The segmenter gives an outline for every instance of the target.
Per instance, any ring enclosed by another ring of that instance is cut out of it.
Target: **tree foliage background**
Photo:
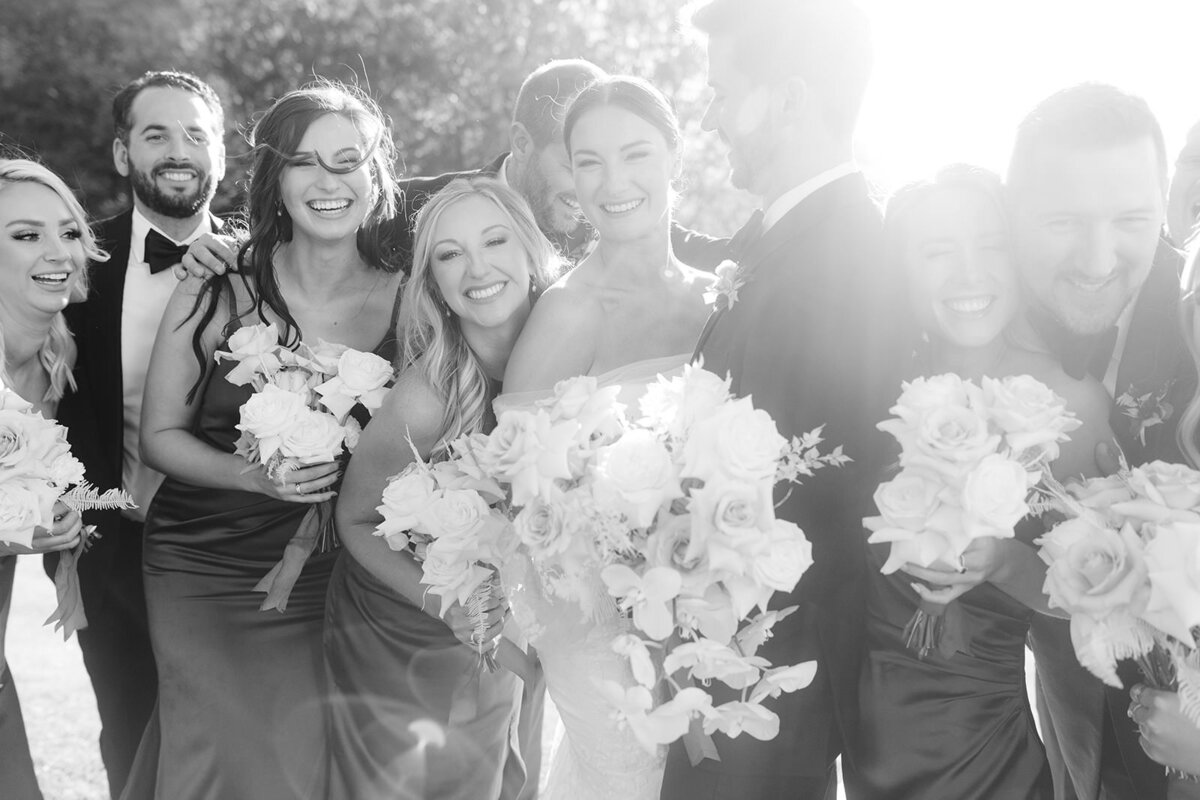
[[[253,118],[275,98],[317,76],[358,83],[377,100],[392,120],[401,160],[396,166],[400,174],[423,175],[481,166],[506,148],[512,104],[522,80],[533,68],[553,58],[584,57],[611,71],[647,77],[673,101],[685,130],[684,171],[677,214],[684,223],[717,235],[731,232],[747,212],[748,199],[728,187],[724,150],[714,135],[698,131],[706,99],[704,50],[679,17],[686,0],[0,0],[0,147],[33,153],[77,187],[88,210],[99,219],[129,206],[128,187],[112,167],[110,101],[118,87],[148,69],[173,68],[193,72],[211,83],[225,101],[229,170],[214,207],[221,212],[240,203],[247,160],[243,135]]]

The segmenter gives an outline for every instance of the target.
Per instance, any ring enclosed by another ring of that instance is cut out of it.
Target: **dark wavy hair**
[[[303,136],[314,121],[330,113],[348,119],[362,135],[367,146],[360,162],[340,167],[326,163],[317,155],[321,167],[331,172],[346,174],[369,163],[374,192],[373,204],[357,234],[357,249],[369,266],[388,272],[397,272],[401,264],[392,232],[396,211],[394,166],[395,150],[389,122],[375,102],[358,89],[325,79],[283,95],[256,121],[248,137],[252,156],[247,196],[246,219],[249,234],[239,249],[237,278],[241,280],[251,299],[251,307],[238,316],[254,314],[265,323],[264,306],[283,319],[282,340],[288,346],[299,343],[302,335],[283,298],[274,273],[272,258],[278,246],[293,239],[293,222],[282,201],[280,185],[284,170],[292,164]],[[201,313],[201,320],[193,336],[193,350],[203,372],[189,395],[189,402],[203,380],[208,361],[201,344],[202,333],[218,312],[225,292],[231,292],[231,273],[211,279],[198,298],[192,314]]]

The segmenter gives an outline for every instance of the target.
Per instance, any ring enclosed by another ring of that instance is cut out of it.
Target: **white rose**
[[[241,406],[239,422],[236,429],[250,433],[261,440],[271,437],[280,437],[301,418],[309,409],[301,396],[268,383],[262,390],[255,393]]]
[[[738,575],[745,574],[754,558],[767,546],[775,520],[771,486],[767,481],[748,483],[717,479],[691,491],[690,517],[691,521],[691,540],[687,553],[689,560],[704,558],[713,571]]]
[[[1148,577],[1140,540],[1128,525],[1118,531],[1101,527],[1083,518],[1074,518],[1062,522],[1037,541],[1042,546],[1041,557],[1049,565],[1044,586],[1051,607],[1061,608],[1073,615],[1084,615],[1100,620],[1114,613],[1140,614],[1148,598]]]
[[[53,506],[58,496],[58,491],[45,482],[36,481],[11,480],[0,483],[0,542],[31,546],[34,531],[36,527],[50,528],[53,522]]]
[[[695,365],[687,365],[682,376],[668,380],[660,375],[657,383],[651,385],[639,401],[644,424],[656,430],[664,431],[673,438],[685,437],[697,421],[712,416],[730,397],[730,379],[720,377]]]
[[[535,557],[544,558],[563,552],[570,545],[570,539],[565,535],[565,510],[558,504],[537,499],[524,507],[513,520],[514,530],[521,541]]]
[[[357,420],[352,417],[348,417],[343,424],[344,438],[344,443],[348,452],[352,453],[356,448],[361,436],[363,430],[361,425]]]
[[[384,517],[377,529],[378,534],[386,536],[411,530],[417,527],[420,516],[436,497],[438,492],[436,484],[432,477],[425,471],[413,468],[391,479],[382,493],[381,504],[376,510]]]
[[[1030,511],[1026,502],[1029,489],[1029,473],[1017,462],[996,453],[985,457],[967,476],[960,496],[963,512],[974,521],[989,529],[986,535],[1001,536],[1012,536],[1014,526]]]
[[[443,617],[454,599],[463,603],[476,588],[494,573],[476,563],[472,553],[464,548],[462,541],[452,538],[434,539],[425,550],[422,565],[422,583],[431,587],[431,592],[443,598],[441,610]]]
[[[996,452],[1001,437],[990,433],[987,423],[976,411],[958,406],[949,406],[929,411],[920,421],[912,447],[905,447],[900,456],[900,463],[905,466],[930,468],[952,480],[958,478],[962,470]]]
[[[1017,453],[1038,449],[1046,461],[1053,461],[1059,455],[1059,443],[1067,438],[1066,434],[1080,426],[1081,422],[1066,410],[1064,400],[1042,383],[1026,374],[997,380],[985,377],[982,382],[984,399],[993,420],[1004,433],[1009,447]]]
[[[0,382],[0,411],[18,411],[22,412],[31,411],[33,406],[14,391]]]
[[[373,353],[347,349],[339,358],[337,375],[345,385],[347,390],[356,396],[360,396],[384,387],[393,378],[393,369],[388,361]]]
[[[889,525],[897,526],[915,531],[920,530],[940,505],[939,495],[943,487],[942,483],[918,471],[906,469],[890,481],[880,484],[874,495],[874,502],[881,515]]]
[[[774,422],[766,412],[754,408],[749,398],[742,398],[725,404],[709,417],[696,423],[683,447],[684,463],[682,476],[708,481],[719,475],[725,475],[735,480],[749,481],[773,479],[778,462],[788,442],[780,435]]]
[[[307,406],[310,401],[311,397],[310,391],[313,384],[312,375],[307,369],[291,367],[277,370],[271,375],[269,383],[277,388],[300,395]]]
[[[575,444],[580,425],[571,419],[553,423],[544,408],[534,412],[512,410],[501,412],[496,427],[488,438],[486,445],[478,454],[479,462],[499,480],[512,483],[512,504],[522,507],[536,497],[551,499],[555,491],[555,480],[571,480],[572,474],[568,455]]]
[[[248,358],[261,356],[271,352],[279,345],[279,330],[273,323],[269,325],[258,324],[240,327],[229,337],[227,344],[229,354],[234,360],[242,361]]]
[[[281,436],[280,450],[286,458],[294,458],[305,466],[333,461],[341,452],[345,435],[343,427],[329,414],[306,409],[299,417]]]
[[[1200,506],[1200,473],[1182,464],[1173,464],[1160,461],[1155,461],[1130,470],[1127,477],[1128,485],[1139,495],[1174,510],[1191,510]]]
[[[59,489],[64,490],[69,486],[78,485],[84,482],[85,473],[83,464],[71,454],[68,448],[64,447],[62,451],[49,462],[48,475],[49,482]]]
[[[802,576],[813,563],[811,544],[799,527],[787,520],[777,519],[771,532],[766,549],[753,561],[753,576],[761,584],[781,592],[789,592],[793,590]]]
[[[651,432],[641,429],[632,429],[614,443],[600,450],[593,471],[595,481],[593,491],[597,501],[604,505],[610,505],[627,516],[634,527],[645,528],[649,526],[664,503],[683,496],[675,465],[668,450]]]
[[[1155,526],[1153,537],[1146,546],[1144,554],[1151,587],[1151,597],[1144,616],[1150,622],[1182,642],[1191,642],[1191,629],[1200,624],[1200,525],[1181,523]]]
[[[484,521],[490,517],[491,510],[486,501],[476,492],[468,490],[444,490],[434,500],[419,511],[417,530],[438,539],[446,537],[463,540],[482,529]]]

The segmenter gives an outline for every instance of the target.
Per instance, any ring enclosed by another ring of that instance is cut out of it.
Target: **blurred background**
[[[720,235],[737,229],[750,201],[728,187],[724,150],[715,136],[698,130],[706,99],[703,46],[680,20],[685,0],[0,0],[0,145],[34,152],[76,185],[94,216],[105,217],[128,206],[127,188],[111,167],[110,99],[119,86],[147,69],[176,68],[196,73],[216,87],[225,102],[230,170],[215,207],[227,211],[240,201],[246,124],[274,98],[317,75],[356,83],[368,89],[392,118],[405,174],[421,175],[481,166],[506,149],[511,105],[524,75],[553,57],[586,57],[608,70],[648,77],[672,99],[686,130],[686,174],[678,214],[685,224]],[[1194,40],[1200,31],[1200,4],[1179,0],[1009,0],[1003,4],[968,0],[861,0],[874,22],[877,66],[860,127],[858,157],[884,192],[950,161],[967,160],[1002,171],[1014,126],[1033,104],[1056,89],[1085,79],[1113,82],[1146,96],[1162,120],[1172,157],[1200,111]]]

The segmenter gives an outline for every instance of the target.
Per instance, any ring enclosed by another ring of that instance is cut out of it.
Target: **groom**
[[[728,145],[733,184],[761,198],[763,209],[729,244],[743,284],[729,309],[714,311],[696,349],[706,368],[732,377],[732,389],[769,413],[787,438],[821,426],[830,447],[841,445],[854,463],[807,479],[778,510],[779,515],[798,524],[812,541],[815,564],[792,593],[776,597],[772,607],[799,605],[799,610],[779,625],[761,653],[778,666],[816,659],[819,667],[812,685],[767,704],[781,719],[779,735],[772,741],[714,736],[720,760],[705,759],[694,765],[679,742],[669,752],[662,800],[692,800],[697,798],[816,799],[836,796],[835,759],[852,738],[863,612],[861,577],[865,568],[862,523],[887,445],[873,427],[898,395],[908,347],[906,305],[884,268],[880,214],[852,157],[852,137],[871,68],[869,32],[864,13],[847,0],[714,0],[698,10],[693,21],[708,36],[709,82],[715,95],[702,123]],[[713,687],[714,703],[738,698]]]

